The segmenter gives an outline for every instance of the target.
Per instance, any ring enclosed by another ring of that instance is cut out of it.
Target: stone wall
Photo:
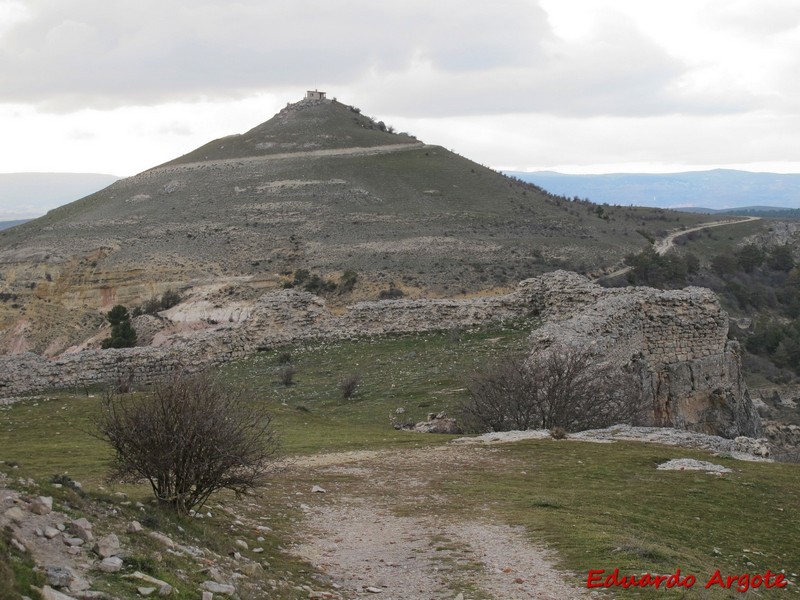
[[[641,377],[646,402],[652,406],[653,424],[691,430],[728,437],[741,435],[754,436],[760,434],[760,422],[741,375],[737,343],[727,340],[728,319],[711,290],[690,287],[682,290],[664,291],[647,288],[603,289],[578,276],[558,273],[559,289],[570,289],[567,301],[553,303],[547,310],[546,323],[531,334],[532,351],[544,351],[555,344],[567,344],[592,348],[597,356],[635,371]],[[567,308],[568,302],[580,307],[576,313]]]
[[[174,369],[198,370],[244,357],[254,352],[298,341],[314,339],[335,339],[368,335],[429,331],[523,318],[531,313],[528,298],[519,291],[509,295],[465,300],[402,300],[358,303],[350,307],[344,315],[333,315],[324,300],[307,292],[285,291],[263,295],[254,305],[247,319],[198,332],[186,332],[169,336],[156,347],[141,347],[125,349],[87,350],[51,360],[32,353],[0,356],[0,399],[54,389],[71,389],[110,383],[132,376],[137,382],[145,384],[155,381]]]
[[[522,282],[513,293],[502,296],[454,300],[401,300],[355,303],[343,315],[333,315],[321,298],[291,289],[265,295],[257,301],[246,319],[207,330],[169,336],[156,347],[86,351],[51,360],[31,354],[0,357],[0,397],[10,397],[57,388],[73,388],[107,383],[131,376],[141,383],[149,383],[177,368],[199,369],[241,358],[253,352],[297,341],[437,330],[528,318],[537,314],[545,324],[530,336],[533,349],[543,349],[555,343],[589,345],[605,358],[628,366],[640,372],[655,423],[728,436],[758,434],[759,421],[741,377],[736,345],[727,340],[727,317],[712,292],[699,288],[663,292],[647,288],[605,289],[576,274],[559,271]]]

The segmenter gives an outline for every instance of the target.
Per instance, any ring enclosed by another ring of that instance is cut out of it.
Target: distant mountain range
[[[29,221],[31,219],[22,219],[18,220],[0,221],[0,230],[6,229],[18,225],[22,224]]]
[[[579,175],[563,174],[551,171],[521,172],[510,171],[505,173],[534,184],[554,194],[570,197],[586,198],[597,203],[683,209],[688,207],[708,209],[701,212],[713,212],[717,210],[771,207],[790,209],[800,208],[800,174],[758,173],[734,170],[718,169],[706,171],[663,174],[625,174]]]
[[[0,173],[0,221],[24,220],[39,217],[54,208],[81,198],[106,187],[121,178],[113,175],[89,173]]]

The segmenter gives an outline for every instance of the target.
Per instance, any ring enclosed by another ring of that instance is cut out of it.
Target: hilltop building
[[[312,91],[308,90],[306,94],[306,100],[326,100],[326,92],[316,90]]]

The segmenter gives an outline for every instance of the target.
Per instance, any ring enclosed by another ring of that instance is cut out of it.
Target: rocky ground
[[[392,600],[433,599],[553,599],[591,597],[577,576],[555,568],[555,555],[520,529],[496,521],[488,510],[470,521],[458,518],[440,506],[444,501],[430,484],[442,474],[491,458],[495,444],[548,436],[543,430],[489,434],[455,440],[448,445],[407,450],[354,451],[299,457],[285,468],[287,479],[296,482],[282,490],[288,505],[300,509],[293,544],[288,550],[314,566],[325,591],[294,585],[303,597],[347,599],[377,595]],[[258,559],[259,550],[236,538],[236,527],[269,535],[270,528],[263,526],[263,509],[256,500],[236,504],[235,512],[225,509],[232,520],[231,552],[227,557],[192,545],[193,539],[169,536],[117,514],[117,508],[93,509],[87,518],[53,504],[52,498],[39,497],[35,482],[6,480],[0,480],[0,526],[11,526],[13,546],[33,556],[48,581],[42,596],[54,600],[112,598],[116,596],[92,586],[99,573],[119,573],[130,545],[148,537],[155,556],[170,553],[184,556],[208,578],[197,590],[197,598],[244,596],[291,583],[264,579],[270,568]],[[768,460],[765,442],[746,438],[730,440],[677,430],[620,426],[571,435],[569,439],[612,443],[616,440],[637,440],[702,449],[746,460]],[[171,585],[139,573],[122,574],[139,596],[172,594]],[[698,469],[712,473],[720,470],[712,463],[680,458],[659,468]],[[115,500],[120,508],[132,504],[120,494]]]

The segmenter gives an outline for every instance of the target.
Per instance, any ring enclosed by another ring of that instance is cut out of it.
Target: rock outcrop
[[[759,434],[761,424],[740,373],[737,345],[727,339],[728,319],[713,293],[699,287],[667,292],[646,288],[605,289],[576,274],[558,271],[522,282],[511,294],[473,299],[403,300],[357,303],[340,315],[331,313],[323,299],[306,292],[289,290],[263,295],[243,318],[199,331],[189,331],[160,337],[157,346],[111,350],[89,350],[50,360],[31,353],[0,358],[0,397],[9,397],[56,388],[72,388],[130,380],[148,384],[179,368],[195,370],[241,358],[251,353],[302,340],[347,338],[368,335],[430,331],[539,317],[545,325],[534,331],[530,340],[534,349],[546,348],[557,342],[591,346],[605,358],[638,371],[649,402],[653,405],[653,423],[732,437]]]
[[[692,287],[681,290],[661,291],[649,288],[604,289],[577,275],[560,272],[523,284],[537,289],[546,323],[531,335],[532,351],[542,351],[557,343],[590,347],[600,357],[635,371],[641,377],[646,402],[652,405],[652,424],[691,430],[731,438],[741,435],[754,437],[760,434],[760,421],[740,372],[738,344],[727,339],[728,318],[711,290]]]

